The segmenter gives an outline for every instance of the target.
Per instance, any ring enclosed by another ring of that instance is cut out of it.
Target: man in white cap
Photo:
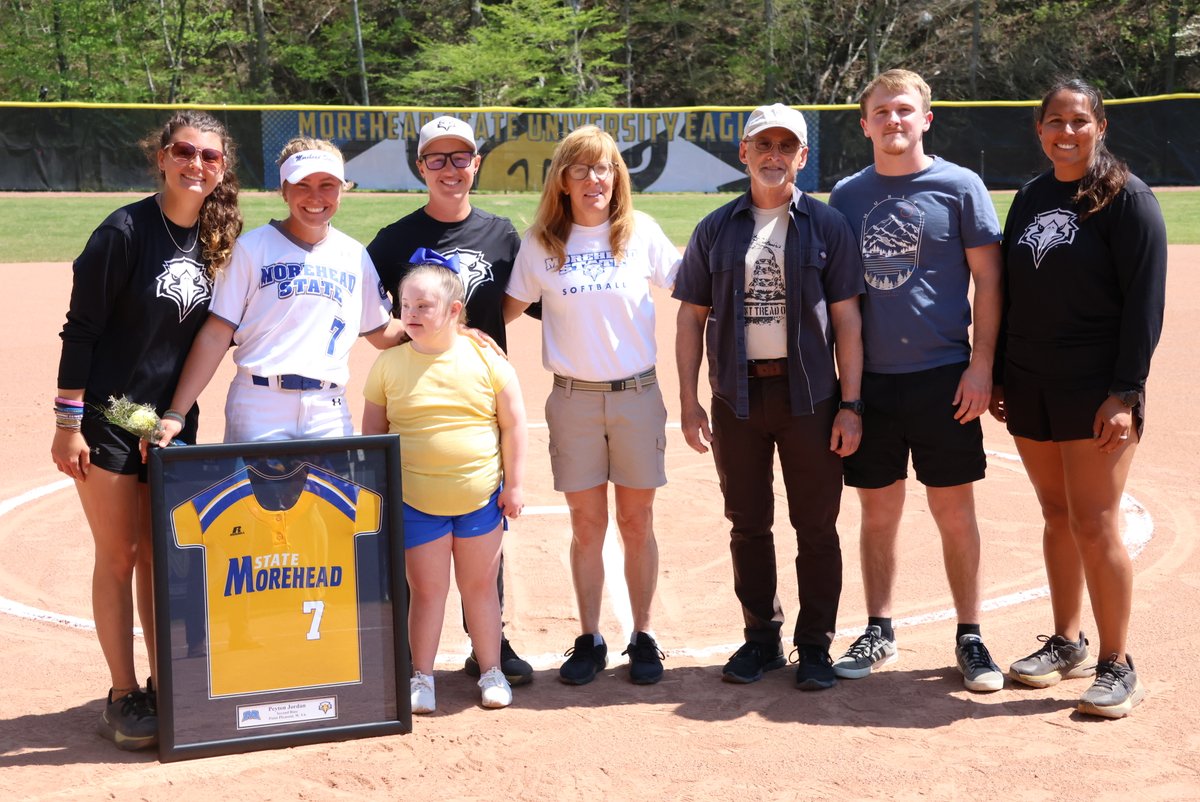
[[[834,633],[842,579],[842,561],[836,524],[842,488],[842,458],[856,450],[861,434],[859,389],[862,355],[859,297],[864,290],[858,246],[844,217],[795,187],[795,178],[808,156],[806,125],[802,113],[781,103],[757,108],[749,116],[738,152],[750,178],[749,192],[709,214],[696,228],[685,253],[672,296],[681,301],[677,322],[676,354],[680,381],[681,427],[688,445],[703,454],[711,443],[730,531],[735,592],[742,606],[745,642],[723,667],[724,680],[747,684],[786,664],[781,638],[784,613],[776,592],[777,571],[772,530],[774,511],[772,466],[778,449],[788,501],[789,521],[796,534],[800,609],[792,637],[799,658],[795,683],[801,690],[819,690],[837,684],[828,652]],[[712,425],[698,398],[698,375],[706,341],[709,367]]]
[[[428,189],[428,204],[380,230],[367,248],[384,286],[392,298],[394,315],[399,307],[398,286],[418,248],[427,248],[447,257],[457,257],[466,291],[467,324],[487,334],[503,349],[508,350],[502,308],[506,287],[521,240],[509,219],[472,207],[469,195],[481,163],[472,126],[459,118],[440,115],[420,128],[416,166]],[[512,686],[527,683],[534,677],[531,665],[519,657],[506,637],[501,640],[501,669]],[[469,676],[478,677],[480,670],[473,651],[463,667]],[[497,581],[503,613],[503,556]]]

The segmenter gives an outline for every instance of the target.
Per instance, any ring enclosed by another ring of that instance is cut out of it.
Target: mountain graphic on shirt
[[[871,227],[864,235],[862,249],[864,259],[872,257],[881,258],[891,258],[904,254],[915,252],[919,238],[921,228],[919,224],[900,220],[894,215],[889,215],[887,218]]]
[[[885,291],[894,289],[906,283],[917,267],[925,216],[915,204],[903,198],[890,197],[877,204],[864,218],[861,243],[865,280],[873,289]]]

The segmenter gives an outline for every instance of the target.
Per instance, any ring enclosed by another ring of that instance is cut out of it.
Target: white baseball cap
[[[447,116],[440,116],[425,124],[420,130],[418,146],[418,156],[422,155],[427,146],[431,141],[443,137],[451,137],[456,138],[464,142],[472,152],[476,152],[476,143],[473,129],[470,124],[458,118]]]
[[[344,165],[342,159],[336,154],[323,150],[304,150],[296,153],[288,157],[280,167],[280,184],[287,182],[295,184],[306,177],[316,173],[327,173],[344,182]]]
[[[803,114],[794,108],[778,103],[757,107],[749,116],[744,132],[744,138],[749,139],[765,130],[772,128],[783,128],[795,134],[803,146],[807,144],[807,127]]]

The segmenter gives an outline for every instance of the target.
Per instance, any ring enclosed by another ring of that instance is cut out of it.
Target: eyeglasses
[[[224,153],[220,150],[212,148],[200,148],[189,142],[180,140],[172,143],[163,148],[178,164],[189,164],[198,153],[205,168],[215,169],[224,163]]]
[[[592,165],[580,164],[573,164],[568,166],[565,170],[566,175],[572,179],[577,180],[586,180],[591,172],[598,181],[602,181],[609,177],[614,171],[614,165],[610,162],[604,161]]]
[[[427,153],[420,157],[427,168],[436,171],[443,169],[449,161],[455,168],[464,169],[470,166],[475,157],[475,153],[470,151],[457,151],[449,153]]]
[[[766,139],[758,138],[748,140],[756,152],[764,154],[770,153],[777,148],[782,155],[789,156],[796,154],[803,145],[799,140],[792,140],[776,143]]]

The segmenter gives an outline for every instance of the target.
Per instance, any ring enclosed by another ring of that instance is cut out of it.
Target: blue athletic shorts
[[[429,543],[451,533],[458,538],[478,537],[489,533],[502,523],[506,523],[497,503],[502,485],[492,495],[483,507],[467,514],[452,516],[433,515],[425,513],[406,503],[403,506],[404,540],[406,549]]]

